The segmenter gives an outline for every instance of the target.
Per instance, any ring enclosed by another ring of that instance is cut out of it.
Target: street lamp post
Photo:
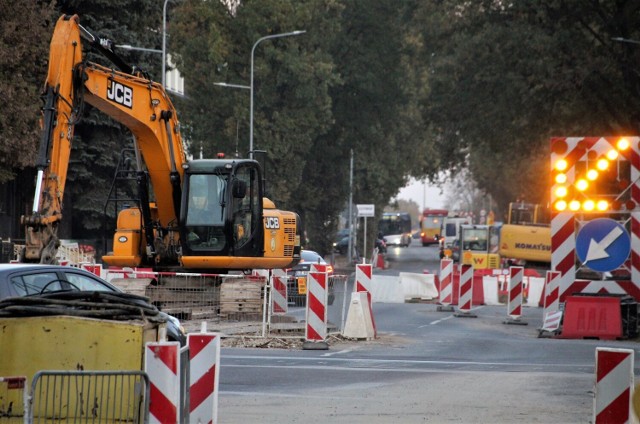
[[[126,45],[115,45],[115,47],[120,48],[126,50],[140,51],[144,52],[157,53],[162,53],[162,50],[147,48],[137,47],[125,44]]]
[[[611,38],[613,41],[622,42],[633,44],[640,44],[640,41],[621,37],[615,37]]]
[[[217,86],[233,88],[244,89],[250,89],[251,87],[249,86],[236,84],[232,84],[223,82],[214,82],[213,84]]]
[[[161,77],[163,89],[165,87],[166,73],[166,21],[167,5],[170,0],[164,0],[163,9],[163,14],[162,37],[162,79]]]
[[[270,35],[259,38],[254,44],[251,51],[250,74],[250,124],[249,157],[253,160],[253,138],[254,94],[254,54],[256,46],[261,42],[268,39],[280,38],[285,37],[298,35],[302,34],[306,32],[306,30],[296,30],[296,31],[284,33]]]

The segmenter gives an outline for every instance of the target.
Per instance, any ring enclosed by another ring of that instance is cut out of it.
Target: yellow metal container
[[[29,388],[36,373],[43,370],[74,371],[143,371],[145,343],[158,340],[161,325],[140,321],[117,321],[66,316],[0,318],[0,377],[9,376],[26,376]],[[46,395],[52,399],[67,399],[69,409],[80,401],[73,393],[69,399],[69,389],[57,389]],[[125,387],[109,387],[106,396],[115,399],[127,399],[129,389]],[[16,406],[21,404],[22,390],[6,390],[4,395],[10,395]],[[50,405],[44,409],[37,407],[34,411],[35,416],[49,416]],[[117,400],[117,407],[120,408],[123,400]],[[72,409],[67,412],[72,415]]]
[[[30,382],[35,372],[42,370],[142,370],[143,362],[144,346],[146,342],[158,340],[159,325],[135,321],[116,321],[66,316],[0,318],[0,350],[2,357],[0,364],[0,376],[26,375]]]

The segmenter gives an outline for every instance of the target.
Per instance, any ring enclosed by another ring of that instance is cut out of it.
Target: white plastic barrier
[[[545,279],[541,277],[528,277],[528,294],[527,301],[526,305],[530,307],[539,307],[545,282]]]
[[[502,305],[499,301],[498,294],[498,278],[495,276],[483,276],[483,283],[484,299],[485,305]]]
[[[408,273],[400,273],[400,276],[390,276],[372,275],[371,286],[372,302],[391,303],[404,303],[406,299],[419,298],[429,300],[434,299],[438,297],[438,292],[435,283],[435,278],[433,274]]]
[[[383,276],[373,274],[371,282],[372,286],[371,288],[372,302],[391,303],[404,303],[404,296],[399,276]]]
[[[435,284],[435,278],[433,274],[410,273],[400,272],[399,278],[403,293],[405,299],[419,298],[425,300],[429,300],[437,298],[439,294]]]

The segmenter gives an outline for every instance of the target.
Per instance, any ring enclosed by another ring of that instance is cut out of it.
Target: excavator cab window
[[[189,192],[186,216],[187,243],[192,250],[221,250],[225,248],[226,242],[224,233],[225,199],[225,189],[229,175],[219,174],[189,174]]]
[[[260,190],[260,182],[258,174],[254,166],[246,165],[239,165],[235,170],[233,178],[232,189],[233,196],[231,208],[232,214],[233,242],[235,251],[244,251],[243,255],[252,255],[256,249],[250,242],[255,239],[256,233],[259,227],[261,195]]]

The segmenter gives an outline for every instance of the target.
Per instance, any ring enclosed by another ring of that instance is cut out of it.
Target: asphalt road
[[[378,334],[377,340],[333,344],[328,351],[226,348],[222,350],[218,417],[220,423],[447,423],[583,423],[592,421],[595,348],[605,346],[636,349],[637,341],[614,341],[547,339],[537,337],[542,318],[540,308],[524,308],[522,319],[530,325],[505,325],[506,306],[481,306],[473,309],[478,318],[456,318],[452,313],[438,312],[435,304],[375,304],[373,308]],[[408,248],[389,251],[388,260],[391,268],[379,272],[391,275],[400,271],[419,272],[437,267],[437,248],[423,247],[415,242]]]

